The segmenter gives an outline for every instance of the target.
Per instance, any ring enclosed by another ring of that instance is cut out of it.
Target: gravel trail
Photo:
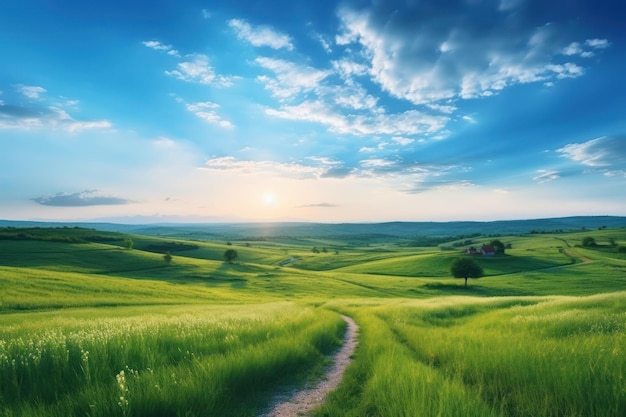
[[[326,374],[324,379],[316,386],[312,388],[293,392],[288,395],[283,395],[276,398],[271,410],[260,417],[290,417],[305,416],[315,408],[322,404],[328,394],[335,389],[339,384],[347,367],[352,361],[350,357],[354,352],[358,344],[357,336],[358,330],[358,326],[353,319],[347,316],[342,316],[348,325],[344,338],[344,343],[340,350],[332,357],[333,364]]]

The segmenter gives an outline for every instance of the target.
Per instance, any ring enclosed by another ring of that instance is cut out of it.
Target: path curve
[[[275,403],[270,411],[262,415],[262,417],[293,417],[305,415],[322,404],[328,394],[335,389],[340,383],[346,368],[352,361],[351,357],[355,350],[358,344],[357,335],[359,327],[352,318],[342,315],[343,320],[347,323],[348,327],[344,336],[344,343],[340,350],[331,357],[334,363],[326,374],[324,379],[312,388],[293,392],[288,396],[280,396],[275,399]]]
[[[590,263],[594,261],[590,259],[585,257],[578,256],[578,259],[583,263]],[[577,256],[573,255],[570,250],[566,249],[565,252],[568,256],[576,258]]]

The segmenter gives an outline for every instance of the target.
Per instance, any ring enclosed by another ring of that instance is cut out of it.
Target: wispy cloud
[[[261,47],[266,46],[275,49],[280,49],[284,48],[288,50],[292,50],[294,49],[291,38],[287,35],[274,30],[272,27],[263,25],[254,27],[244,20],[240,19],[231,19],[228,23],[230,27],[234,29],[240,39],[244,40],[256,47]]]
[[[537,175],[533,177],[533,180],[542,183],[550,182],[560,178],[559,172],[555,170],[547,170],[541,169],[543,170],[537,170]]]
[[[416,141],[414,139],[397,136],[391,138],[393,142],[397,143],[403,146],[406,146]]]
[[[626,136],[604,136],[581,143],[576,143],[568,144],[563,147],[556,150],[562,156],[585,166],[590,167],[608,176],[620,176],[626,169]]]
[[[606,39],[589,39],[585,41],[585,45],[596,49],[604,49],[609,47],[610,46],[610,42]]]
[[[97,190],[85,190],[85,191],[74,193],[59,193],[52,195],[37,197],[31,200],[41,205],[63,207],[80,207],[106,205],[121,205],[133,203],[131,201],[126,199],[110,196],[100,195]]]
[[[187,56],[188,60],[177,63],[177,69],[170,71],[164,71],[168,75],[183,81],[198,83],[206,85],[214,85],[220,87],[230,87],[233,83],[231,78],[221,75],[216,75],[214,68],[210,65],[209,58],[203,54],[194,54]]]
[[[206,102],[185,103],[186,110],[192,113],[199,118],[204,120],[209,123],[218,125],[224,128],[231,128],[235,126],[229,121],[224,119],[218,114],[216,110],[220,107],[218,104],[206,101]],[[179,99],[178,101],[183,101]]]
[[[442,130],[449,121],[449,117],[432,115],[415,110],[411,110],[400,113],[387,114],[381,111],[359,114],[343,114],[328,104],[321,101],[307,101],[294,106],[283,106],[278,109],[266,109],[266,113],[271,116],[287,119],[320,123],[327,126],[330,131],[343,134],[350,134],[359,136],[376,134],[393,135],[404,135],[433,134]]]
[[[0,103],[0,129],[14,129],[19,130],[42,129],[46,128],[51,129],[61,129],[72,133],[84,130],[93,129],[108,129],[112,127],[112,123],[106,120],[83,120],[77,119],[69,114],[66,110],[56,105],[47,104],[45,100],[39,99],[35,105],[12,104]]]
[[[299,65],[285,60],[265,57],[259,57],[254,61],[260,66],[273,72],[275,76],[262,75],[256,78],[265,85],[265,88],[271,91],[273,96],[283,99],[293,98],[301,93],[314,90],[320,87],[320,82],[330,75],[330,71],[316,69],[312,67]]]
[[[416,162],[382,158],[371,158],[358,161],[355,165],[351,165],[344,161],[328,160],[323,158],[310,157],[303,161],[299,161],[283,163],[266,160],[262,161],[244,160],[230,156],[210,158],[200,169],[238,176],[246,175],[253,176],[268,176],[278,178],[286,178],[304,180],[318,180],[323,181],[331,179],[346,181],[357,179],[383,181],[393,188],[400,192],[411,194],[423,192],[430,189],[455,189],[461,187],[465,188],[474,185],[470,180],[458,176],[465,172],[462,168],[454,166],[423,165]]]
[[[328,203],[316,203],[312,204],[307,204],[298,206],[295,208],[331,208],[338,207],[337,205]]]
[[[166,52],[169,55],[180,57],[180,55],[178,51],[171,46],[173,45],[167,45],[160,42],[156,40],[152,40],[150,41],[146,41],[142,42],[142,44],[149,48],[154,50]]]
[[[38,86],[33,86],[17,85],[16,87],[19,92],[26,97],[35,100],[39,100],[41,95],[47,92],[45,88]]]
[[[318,41],[326,53],[330,54],[333,52],[331,44],[331,40],[326,36],[318,33],[316,33],[312,35],[313,38]]]
[[[318,166],[307,165],[295,162],[287,163],[268,161],[241,160],[231,156],[217,157],[207,160],[201,169],[214,171],[218,171],[235,175],[254,175],[267,174],[279,177],[302,179],[313,179],[318,177],[324,170]]]
[[[457,8],[468,8],[451,14],[446,4],[432,3],[426,20],[415,7],[413,16],[391,13],[384,2],[367,9],[341,8],[338,14],[342,27],[336,38],[337,45],[361,49],[362,64],[367,66],[371,79],[393,96],[417,104],[430,104],[448,100],[468,99],[493,95],[512,85],[536,82],[553,82],[559,79],[580,77],[585,70],[575,62],[559,62],[558,57],[589,57],[590,53],[609,46],[609,41],[602,39],[591,39],[581,42],[562,43],[555,24],[536,27],[515,15],[518,1],[508,0],[495,7],[491,2],[483,3],[470,2]],[[486,27],[478,32],[457,17],[463,14],[485,16]],[[508,33],[505,38],[500,33]]]

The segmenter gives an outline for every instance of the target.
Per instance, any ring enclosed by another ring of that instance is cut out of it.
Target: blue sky
[[[457,0],[363,1],[117,1],[21,1],[0,5],[0,143],[0,218],[27,220],[202,221],[295,220],[333,222],[488,220],[585,215],[626,215],[626,6],[616,1]]]

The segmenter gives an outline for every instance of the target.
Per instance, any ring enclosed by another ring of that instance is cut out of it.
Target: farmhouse
[[[491,256],[495,255],[495,249],[493,246],[487,245],[483,245],[481,248],[480,252],[485,256]]]
[[[476,255],[478,252],[476,248],[472,246],[466,250],[466,253],[469,255]]]

